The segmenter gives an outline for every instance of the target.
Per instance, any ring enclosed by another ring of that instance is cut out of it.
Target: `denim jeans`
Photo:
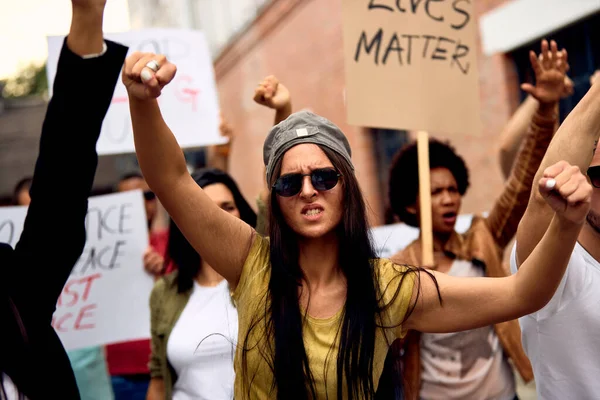
[[[114,376],[111,378],[115,400],[145,400],[150,380],[150,375],[132,375]]]

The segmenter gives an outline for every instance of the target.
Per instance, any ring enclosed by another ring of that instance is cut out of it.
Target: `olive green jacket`
[[[169,400],[172,399],[172,392],[177,376],[173,368],[169,363],[167,357],[167,345],[169,337],[175,324],[178,320],[190,297],[192,291],[191,289],[184,293],[177,293],[177,281],[178,271],[175,271],[170,274],[159,279],[155,284],[150,297],[151,323],[151,347],[152,351],[149,365],[150,373],[152,378],[162,378],[164,383],[165,391],[165,399]]]

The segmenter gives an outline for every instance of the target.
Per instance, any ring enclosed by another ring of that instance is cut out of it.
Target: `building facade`
[[[346,123],[341,0],[170,0],[167,5],[165,0],[129,0],[133,28],[157,26],[185,27],[203,30],[207,36],[213,56],[221,108],[224,116],[236,130],[229,168],[249,200],[255,198],[263,185],[262,145],[272,123],[273,113],[254,103],[252,97],[256,85],[267,75],[275,75],[291,90],[294,110],[307,108],[330,119],[342,128],[350,140],[357,175],[369,206],[371,223],[377,225],[385,222],[387,171],[391,156],[411,135],[402,132],[351,126]],[[568,49],[577,93],[561,105],[561,116],[565,116],[589,87],[589,76],[599,65],[597,39],[599,3],[585,0],[488,0],[474,2],[475,14],[480,30],[478,63],[483,130],[476,135],[455,135],[451,137],[430,131],[433,137],[450,140],[466,161],[471,173],[471,186],[463,202],[463,212],[470,213],[488,211],[502,189],[503,182],[498,164],[497,137],[523,97],[519,84],[532,78],[526,55],[529,49],[539,50],[539,41],[542,37],[555,38]]]

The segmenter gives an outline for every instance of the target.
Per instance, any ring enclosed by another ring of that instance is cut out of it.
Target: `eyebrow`
[[[336,168],[332,165],[321,165],[317,166],[311,166],[305,167],[310,171],[308,172],[312,172],[316,170],[329,169],[334,169]],[[283,170],[281,171],[280,176],[290,175],[295,174],[302,174],[302,168],[298,168],[292,170],[288,172],[283,172]]]

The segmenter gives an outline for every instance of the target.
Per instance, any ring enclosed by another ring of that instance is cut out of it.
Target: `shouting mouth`
[[[312,221],[318,220],[322,215],[324,211],[324,210],[321,206],[315,205],[310,205],[312,206],[307,206],[302,209],[302,214],[304,218],[309,220]]]
[[[442,215],[443,219],[446,224],[454,224],[456,221],[457,217],[457,213],[455,212],[447,212]]]

